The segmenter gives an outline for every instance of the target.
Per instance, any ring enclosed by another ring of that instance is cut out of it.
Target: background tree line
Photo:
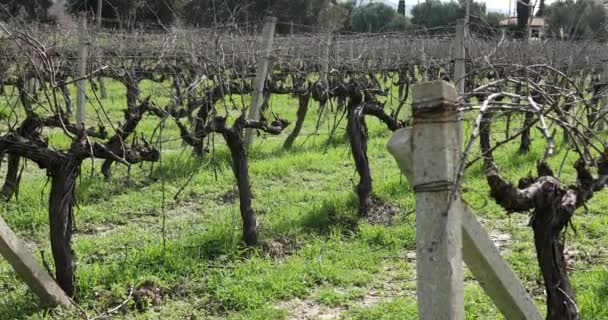
[[[346,0],[103,0],[102,13],[104,26],[114,28],[161,28],[176,25],[184,26],[209,27],[225,24],[238,24],[247,28],[260,26],[264,17],[270,15],[276,16],[280,22],[276,31],[280,33],[316,31],[320,28],[329,28],[335,31],[356,32],[386,32],[402,30],[426,28],[432,30],[445,26],[450,26],[465,15],[465,0],[445,2],[438,0],[425,0],[411,9],[408,17],[405,11],[405,1],[400,1],[397,9],[378,1]],[[548,33],[552,36],[573,39],[606,37],[606,13],[601,6],[586,0],[561,0],[546,6],[545,1],[541,0],[534,14],[545,17],[548,27]],[[54,3],[50,0],[0,0],[0,19],[7,19],[13,16],[24,20],[53,21],[47,10]],[[499,21],[507,17],[503,14],[487,11],[485,4],[473,0],[471,8],[471,21],[473,26],[499,28]],[[95,14],[97,9],[97,0],[64,0],[66,11],[73,14],[84,11]],[[533,10],[529,0],[518,1],[518,25],[513,28],[522,32],[526,27]]]

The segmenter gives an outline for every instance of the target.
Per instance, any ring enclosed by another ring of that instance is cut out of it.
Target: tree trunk
[[[564,244],[560,240],[565,229],[576,209],[581,206],[591,198],[600,180],[596,181],[585,167],[584,161],[579,160],[575,165],[578,184],[574,186],[565,187],[554,176],[553,172],[546,163],[540,162],[537,166],[538,178],[522,178],[517,187],[501,178],[494,167],[488,169],[486,174],[492,197],[497,203],[510,212],[518,212],[527,213],[531,209],[535,209],[530,222],[534,232],[535,245],[537,257],[543,278],[547,297],[547,320],[575,320],[579,319],[578,309],[570,282],[567,274],[566,261],[564,255]],[[604,181],[598,186],[603,187]]]
[[[530,125],[533,120],[534,116],[534,114],[530,112],[526,112],[524,121],[523,126],[525,128],[521,136],[521,141],[519,149],[520,154],[525,154],[529,152],[530,151],[531,141],[531,130]]]
[[[572,105],[568,104],[562,107],[563,111],[558,114],[560,120],[565,124],[569,124],[569,122],[567,118],[564,113],[566,113],[570,112],[571,106]],[[562,126],[563,143],[565,144],[569,144],[570,142],[570,135],[568,131],[567,126]]]
[[[19,182],[19,172],[20,158],[18,155],[8,154],[8,162],[7,173],[5,179],[4,185],[3,185],[1,193],[3,198],[8,202],[14,194],[18,186]]]
[[[183,99],[181,87],[181,83],[179,75],[174,75],[173,78],[172,84],[173,88],[175,91],[175,104],[178,105],[182,105],[183,103]]]
[[[534,219],[532,226],[534,231],[535,244],[538,262],[543,276],[547,297],[546,301],[547,307],[547,320],[578,320],[578,309],[575,301],[575,297],[567,274],[566,263],[564,255],[564,244],[560,242],[561,233],[572,215],[565,210],[548,205],[547,208],[539,209],[535,210]]]
[[[75,290],[75,272],[76,266],[74,253],[71,247],[71,243],[73,219],[74,191],[77,177],[79,173],[81,161],[70,156],[63,163],[57,164],[48,169],[51,177],[51,187],[49,201],[49,213],[51,246],[55,264],[56,280],[60,287],[70,296],[74,296]]]
[[[194,124],[194,130],[193,135],[196,139],[196,143],[193,147],[193,152],[197,157],[201,157],[205,154],[204,140],[207,135],[206,127],[208,118],[211,111],[213,107],[213,101],[206,101],[198,110]]]
[[[365,122],[363,110],[365,108],[360,104],[351,104],[348,108],[348,112],[347,133],[349,137],[353,158],[355,162],[356,169],[360,177],[360,180],[356,188],[359,199],[359,212],[361,216],[366,216],[371,205],[371,201],[370,196],[373,190],[372,184],[372,180],[367,153],[367,127]]]
[[[128,137],[136,128],[143,115],[143,109],[137,107],[137,101],[140,95],[139,78],[131,77],[122,81],[127,90],[126,94],[127,108],[125,111],[125,123],[115,135],[109,139],[108,144],[111,148],[122,145]],[[114,162],[114,161],[107,159],[103,162],[101,170],[105,180],[109,180],[111,177],[111,168]]]
[[[491,129],[492,113],[486,112],[482,114],[479,132],[480,140],[480,147],[484,161],[485,168],[491,165],[493,161],[493,155],[491,151]]]
[[[405,84],[400,85],[399,88],[399,99],[402,99],[401,100],[398,107],[397,108],[391,116],[396,119],[398,119],[400,114],[401,110],[407,101],[409,97],[410,87],[410,82],[407,78]]]
[[[121,150],[116,154],[120,157],[124,156],[124,149],[126,149],[126,139],[135,131],[144,114],[148,109],[145,103],[137,107],[129,106],[125,111],[125,123],[117,130],[115,135],[108,140],[107,145],[111,150]],[[107,159],[103,162],[101,170],[104,177],[108,181],[111,177],[111,168],[114,162],[113,160]]]
[[[243,223],[243,240],[246,245],[253,246],[258,243],[257,232],[257,226],[255,213],[252,207],[252,194],[249,181],[248,168],[248,162],[244,143],[241,130],[236,124],[235,127],[229,129],[225,128],[221,133],[226,141],[231,153],[233,171],[236,179],[239,193],[240,210]]]
[[[33,114],[33,109],[31,101],[30,96],[27,90],[27,83],[21,80],[17,82],[17,87],[20,101],[24,109],[27,116],[29,116]]]
[[[1,191],[2,197],[8,202],[18,189],[20,181],[19,171],[20,161],[20,156],[16,154],[8,154],[8,166],[4,184]],[[40,118],[32,112],[23,122],[16,131],[17,134],[28,139],[39,141],[39,131],[42,124]],[[25,101],[30,101],[26,97]]]
[[[511,125],[512,113],[507,113],[506,116],[505,134],[505,139],[510,139],[510,130]]]
[[[124,82],[127,90],[126,96],[128,109],[135,108],[136,108],[138,99],[140,94],[139,84],[139,80],[137,79],[130,79]]]
[[[297,119],[293,130],[287,138],[284,143],[283,148],[286,149],[290,149],[292,146],[295,140],[298,136],[303,126],[308,109],[310,98],[311,97],[310,92],[306,92],[308,93],[298,95],[298,99],[299,105],[297,113]]]
[[[60,89],[64,98],[66,105],[65,109],[66,115],[72,115],[73,111],[73,106],[71,97],[66,85],[62,85],[61,87],[60,85]]]

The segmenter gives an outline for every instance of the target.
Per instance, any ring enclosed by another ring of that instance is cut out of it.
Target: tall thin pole
[[[102,12],[102,6],[103,0],[98,0],[97,7],[97,29],[100,30],[101,30],[101,26]]]
[[[454,71],[454,81],[459,94],[464,94],[466,81],[465,82],[466,68],[465,62],[466,56],[465,41],[465,29],[466,31],[465,21],[459,19],[456,26],[456,36],[454,44],[454,58],[455,62]]]
[[[455,85],[459,94],[461,95],[465,94],[466,88],[466,43],[465,39],[467,31],[467,26],[464,20],[458,20],[456,27],[456,36],[454,46],[454,58],[455,62],[454,69],[454,79]],[[463,126],[461,120],[457,124],[457,130],[459,139],[463,134]],[[461,140],[459,140],[459,144],[463,144]]]
[[[330,54],[333,37],[332,33],[330,28],[327,34],[326,39],[326,43],[322,45],[322,66],[321,71],[320,78],[324,86],[329,87],[329,80],[328,80],[330,60]]]
[[[102,23],[103,0],[98,0],[97,5],[97,37],[100,37],[101,33]],[[97,80],[99,84],[100,94],[101,99],[106,99],[107,97],[107,93],[104,81],[103,80],[102,76],[99,76]],[[97,47],[97,59],[101,61],[102,52],[101,47]],[[101,41],[97,41],[98,45],[100,46]]]
[[[87,60],[88,54],[87,31],[87,21],[86,14],[82,14],[81,17],[80,44],[79,57],[78,56],[77,74],[78,80],[76,81],[77,89],[77,109],[76,113],[77,127],[84,128],[86,115],[85,110],[86,100],[85,87],[85,83]]]
[[[466,0],[466,7],[465,22],[465,26],[468,26],[470,21],[470,17],[471,1],[473,0]]]
[[[251,104],[247,118],[250,120],[258,120],[260,115],[260,107],[263,101],[263,94],[265,82],[269,67],[270,58],[273,42],[275,27],[277,19],[273,17],[267,17],[265,20],[265,24],[262,33],[262,47],[261,45],[262,55],[260,59],[257,63],[257,68],[255,82],[251,100]],[[248,128],[246,132],[244,141],[247,148],[253,141],[255,129]]]

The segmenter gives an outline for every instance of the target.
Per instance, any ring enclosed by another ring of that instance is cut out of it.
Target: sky
[[[505,14],[509,12],[509,0],[475,0],[477,1],[486,3],[486,7],[488,8],[488,11],[497,11],[505,13]],[[423,2],[425,0],[406,0],[406,5],[408,9],[415,5],[419,2]],[[398,0],[383,0],[385,2],[392,5],[397,6]],[[512,11],[515,10],[516,0],[511,0],[512,4],[511,5]],[[546,0],[547,5],[557,0]],[[531,3],[534,3],[534,0],[531,0]],[[450,1],[448,0],[444,0],[445,2]]]

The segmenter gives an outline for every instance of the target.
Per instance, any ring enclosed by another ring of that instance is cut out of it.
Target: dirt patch
[[[238,189],[234,188],[221,195],[217,198],[217,201],[222,204],[234,204],[238,198],[239,194]]]
[[[146,281],[138,286],[133,292],[133,298],[136,304],[137,309],[141,311],[145,310],[151,306],[160,306],[162,303],[164,295],[164,290],[157,285],[152,281]]]
[[[338,319],[343,311],[347,310],[346,306],[331,307],[323,305],[311,299],[304,299],[297,298],[281,303],[276,307],[290,311],[287,319],[292,320],[321,320]]]
[[[602,246],[594,247],[591,248],[582,246],[577,248],[580,253],[579,256],[578,261],[582,263],[584,267],[588,266],[603,265],[608,261],[608,249]]]
[[[289,314],[287,319],[292,320],[318,320],[339,319],[345,312],[354,308],[369,308],[389,300],[399,297],[415,297],[415,277],[408,273],[415,273],[415,270],[411,270],[406,274],[403,273],[403,266],[395,265],[387,259],[372,282],[364,288],[365,292],[362,296],[346,301],[342,304],[329,306],[315,299],[322,288],[315,290],[306,298],[296,298],[278,303],[276,307],[287,310]],[[339,292],[343,292],[348,289],[342,288],[333,288]]]
[[[376,198],[372,200],[373,203],[367,214],[367,220],[370,224],[375,225],[384,225],[389,226],[393,224],[394,220],[397,215],[401,210],[397,206],[390,203],[384,203]]]
[[[568,271],[574,271],[575,269],[575,264],[577,259],[580,258],[580,253],[576,248],[572,247],[566,247],[564,251],[564,255],[566,263],[566,267]]]
[[[80,233],[87,235],[93,235],[100,234],[102,235],[112,230],[114,226],[108,225],[93,225],[91,226],[87,226],[80,230]],[[124,223],[117,223],[116,226],[126,225]]]
[[[273,258],[282,258],[290,255],[296,251],[300,248],[300,244],[293,239],[286,237],[278,237],[264,242],[261,248],[264,253]]]

